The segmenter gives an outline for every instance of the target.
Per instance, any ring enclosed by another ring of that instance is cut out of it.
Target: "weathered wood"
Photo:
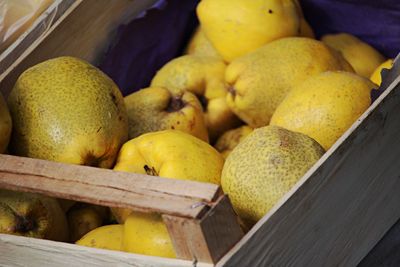
[[[22,191],[36,192],[60,198],[76,200],[106,206],[128,208],[144,211],[152,210],[160,213],[193,218],[198,218],[208,207],[196,204],[200,202],[212,202],[221,193],[218,185],[189,181],[185,181],[131,173],[115,171],[91,167],[59,163],[42,160],[6,155],[0,155],[0,188]]]
[[[168,259],[122,252],[99,249],[92,248],[70,244],[45,240],[15,236],[0,234],[0,266],[55,266],[59,267],[86,266],[101,267],[99,266],[140,267],[212,267],[212,264],[202,263],[198,263],[195,265],[190,261],[175,259]]]
[[[197,220],[167,215],[163,215],[163,219],[166,224],[172,240],[176,254],[179,258],[188,260],[195,259],[195,261],[212,263],[216,263],[228,250],[242,238],[244,234],[240,226],[235,213],[228,198],[225,195],[220,197],[213,207],[205,214],[201,220]]]
[[[397,78],[383,94],[354,124],[322,158],[270,212],[254,226],[251,230],[216,266],[356,266],[385,233],[400,217],[400,118],[400,90],[399,59],[391,75]]]
[[[35,47],[44,39],[43,37],[58,23],[77,7],[81,1],[79,0],[55,0],[34,22],[27,30],[27,31],[20,36],[6,49],[0,54],[0,80],[2,80],[14,67],[18,65],[21,60]]]
[[[38,63],[48,59],[64,55],[75,56],[89,61],[94,64],[99,60],[109,45],[112,38],[116,31],[117,26],[130,20],[135,17],[141,12],[156,2],[158,0],[142,0],[138,1],[126,0],[119,0],[115,1],[105,0],[75,0],[72,6],[53,24],[44,32],[39,36],[32,36],[32,39],[27,39],[33,43],[28,47],[21,47],[26,50],[18,59],[12,58],[16,62],[10,66],[2,75],[0,71],[0,90],[6,97],[11,90],[20,74],[28,68]],[[66,3],[74,0],[63,0],[62,3]]]

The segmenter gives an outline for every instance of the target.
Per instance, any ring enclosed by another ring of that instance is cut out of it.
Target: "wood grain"
[[[356,266],[386,232],[400,217],[400,131],[400,92],[399,59],[393,68],[392,77],[398,77],[380,97],[357,121],[277,205],[219,262],[216,266]]]
[[[26,32],[22,34],[6,49],[0,54],[0,74],[4,75],[8,74],[5,71],[22,55],[27,48],[29,48],[36,39],[40,39],[41,36],[56,23],[61,16],[64,15],[67,10],[72,10],[71,8],[77,0],[55,0],[34,22],[27,30]]]
[[[212,264],[198,263],[195,266],[192,261],[188,261],[176,259],[169,259],[108,250],[98,249],[64,243],[45,240],[15,236],[0,234],[0,266],[55,266],[59,267],[82,266],[87,266],[100,267],[100,266],[137,267],[212,267]]]
[[[124,172],[119,172],[91,167],[66,164],[8,155],[0,155],[0,188],[22,191],[36,192],[60,198],[76,200],[106,206],[128,208],[143,211],[151,210],[165,214],[193,218],[197,218],[207,210],[207,206],[196,204],[200,202],[211,203],[221,192],[219,186],[212,184],[164,178]]]
[[[28,55],[30,51],[42,42],[47,33],[64,18],[78,6],[81,1],[79,0],[55,0],[35,21],[28,30],[24,33],[13,43],[5,50],[0,55],[0,80],[3,80],[15,66],[19,64],[22,59]]]
[[[182,259],[194,259],[200,262],[216,263],[220,258],[242,238],[244,234],[240,226],[236,215],[227,196],[223,194],[208,212],[199,220],[190,219],[167,215],[163,215],[163,219],[166,224],[172,240],[177,256]]]
[[[13,87],[17,79],[22,72],[28,68],[38,63],[51,58],[67,55],[72,56],[76,56],[89,61],[94,64],[98,62],[109,45],[112,38],[116,32],[117,26],[130,20],[137,16],[142,11],[154,4],[158,0],[142,0],[138,1],[126,0],[109,1],[109,0],[75,0],[72,7],[66,11],[62,17],[44,33],[40,37],[34,36],[29,40],[33,44],[27,49],[26,46],[21,49],[26,49],[19,59],[13,58],[16,62],[5,71],[2,76],[0,72],[0,90],[6,97]],[[66,3],[73,0],[61,0]]]

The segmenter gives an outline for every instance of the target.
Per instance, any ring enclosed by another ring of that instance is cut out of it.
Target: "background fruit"
[[[186,48],[186,49],[185,53],[190,55],[193,54],[206,57],[211,57],[222,58],[205,35],[203,31],[202,32],[201,27],[197,27],[197,28],[191,38]]]
[[[381,85],[382,80],[381,75],[381,71],[384,69],[391,69],[393,65],[393,59],[389,59],[387,60],[376,68],[372,74],[370,78],[371,81],[378,85]]]
[[[169,62],[160,69],[151,81],[151,85],[164,87],[178,95],[188,91],[196,95],[202,104],[205,116],[205,120],[209,134],[212,143],[216,138],[225,131],[239,125],[240,121],[232,112],[226,103],[227,85],[224,80],[224,76],[226,67],[225,63],[221,59],[210,57],[204,57],[193,55],[186,55],[174,59]]]
[[[253,224],[263,217],[276,203],[305,173],[323,154],[324,150],[317,142],[305,135],[274,126],[267,126],[256,129],[241,142],[230,154],[227,158],[223,170],[221,180],[222,187],[225,193],[229,195],[235,210],[242,219],[249,224]]]
[[[176,258],[176,257],[168,231],[160,215],[156,214],[150,214],[134,212],[127,218],[124,225],[123,246],[124,251],[142,254],[170,258]]]
[[[315,35],[313,29],[304,17],[300,2],[297,0],[292,1],[296,4],[297,11],[300,17],[300,21],[299,32],[298,36],[311,38],[314,39],[315,39]]]
[[[138,91],[127,96],[124,99],[127,110],[129,122],[129,138],[135,138],[145,133],[170,129],[174,129],[182,131],[197,137],[208,142],[208,134],[204,118],[202,107],[196,96],[189,92],[185,92],[173,94],[165,88],[159,87],[149,87]]]
[[[11,191],[0,189],[0,233],[3,233],[30,237],[48,239],[58,241],[68,241],[68,226],[66,218],[56,199],[37,194]]]
[[[246,125],[245,125],[238,128],[229,130],[222,135],[220,137],[217,141],[215,145],[215,148],[220,152],[222,156],[226,159],[227,157],[234,148],[246,137],[254,130],[250,127]]]
[[[355,121],[371,104],[370,92],[376,86],[367,79],[356,74],[337,71],[339,72],[325,72],[311,77],[291,90],[276,110],[271,120],[271,125],[276,125],[296,132],[300,132],[313,138],[326,149],[329,149],[332,145]]]
[[[338,53],[334,52],[320,41],[307,38],[295,37],[290,37],[274,41],[260,48],[255,51],[233,61],[227,68],[225,78],[230,87],[227,97],[228,106],[232,109],[235,114],[253,128],[264,126],[268,124],[273,113],[288,92],[296,85],[313,75],[329,70],[343,70],[352,71],[351,67]]]
[[[321,41],[322,41],[331,47],[341,52],[343,56],[352,66],[357,74],[369,78],[374,70],[382,63],[385,61],[384,56],[379,53],[376,49],[352,35],[345,33],[340,33],[338,34],[329,34],[321,37]]]
[[[197,7],[197,13],[202,29],[207,37],[225,61],[230,62],[238,57],[253,51],[271,41],[284,37],[298,35],[300,24],[300,16],[296,4],[291,0],[255,0],[251,1],[243,0],[202,0]]]
[[[122,244],[124,228],[123,225],[116,224],[112,225],[108,225],[99,227],[91,231],[84,236],[75,243],[83,246],[105,249],[123,251],[123,247]]]
[[[69,163],[102,167],[106,168],[112,166],[120,146],[128,139],[128,123],[126,111],[121,94],[114,82],[99,70],[86,62],[72,57],[61,57],[48,60],[32,67],[25,71],[18,79],[9,97],[8,101],[13,122],[13,132],[10,147],[11,152],[18,155]]]
[[[107,208],[90,204],[82,203],[78,203],[68,210],[67,217],[70,233],[70,241],[75,242],[80,239],[86,234],[92,230],[102,226],[108,217],[108,212]]]
[[[6,103],[1,93],[0,94],[0,154],[5,152],[8,145],[11,133],[12,127],[12,123],[8,108]]]

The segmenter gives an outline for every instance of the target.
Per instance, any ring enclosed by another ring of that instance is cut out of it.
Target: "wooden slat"
[[[193,259],[200,262],[216,263],[220,258],[242,238],[244,234],[239,224],[237,216],[234,212],[228,197],[223,195],[219,199],[203,218],[199,220],[190,219],[167,215],[163,215],[163,219],[166,224],[172,240],[176,254],[180,258],[189,260]]]
[[[190,261],[171,259],[140,255],[122,252],[85,247],[71,244],[38,239],[0,234],[0,266],[55,266],[59,267],[86,266],[101,267],[99,266],[138,267],[212,267],[212,264],[198,263],[195,265]]]
[[[356,266],[385,233],[400,217],[400,90],[399,61],[390,76],[398,77],[386,91],[338,141],[276,206],[219,262],[216,266]]]
[[[69,13],[73,11],[75,7],[79,5],[80,0],[55,0],[35,21],[28,30],[24,33],[13,43],[5,50],[0,55],[0,81],[8,74],[10,70],[18,64],[26,54],[27,50],[30,51],[41,42],[51,28],[62,20],[62,17],[66,17]]]
[[[19,59],[13,58],[15,61],[0,77],[0,90],[6,97],[11,90],[20,74],[28,68],[38,63],[48,59],[64,55],[75,56],[89,61],[95,65],[100,59],[112,40],[118,26],[134,18],[141,12],[156,2],[158,0],[117,0],[113,1],[107,0],[74,0],[73,5],[48,29],[39,37],[33,35],[31,39],[27,39],[33,44],[29,48],[23,47],[25,51]],[[66,3],[73,0],[61,0]]]
[[[83,166],[73,165],[7,155],[0,155],[0,188],[22,191],[36,192],[60,198],[69,199],[113,207],[120,207],[146,211],[151,210],[165,214],[193,218],[199,217],[208,207],[196,204],[200,202],[211,202],[221,193],[218,185],[190,181],[186,181],[115,171]]]

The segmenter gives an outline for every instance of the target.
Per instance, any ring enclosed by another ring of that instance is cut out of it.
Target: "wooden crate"
[[[73,11],[78,4],[75,0],[54,0],[54,1],[32,24],[32,25],[7,48],[0,54],[0,81],[8,74],[10,70],[17,66],[22,59],[27,55],[42,41],[49,31]]]
[[[25,191],[33,191],[50,195],[105,205],[127,207],[142,210],[155,210],[163,213],[171,235],[182,259],[169,259],[96,249],[58,242],[0,234],[0,265],[59,266],[215,266],[354,266],[360,261],[400,217],[400,137],[400,121],[397,117],[400,112],[400,84],[398,59],[395,67],[385,78],[381,88],[388,88],[336,143],[264,217],[235,245],[231,247],[241,235],[228,200],[215,185],[205,184],[132,174],[5,155],[0,155],[0,187]],[[18,63],[1,76],[0,90],[7,95],[19,75],[27,68],[46,59],[62,55],[78,56],[95,63],[100,53],[106,49],[113,30],[129,16],[133,16],[156,1],[64,0],[72,3],[65,16],[60,18],[37,45],[30,47]],[[228,236],[215,236],[209,229]],[[131,180],[137,181],[133,187]]]

